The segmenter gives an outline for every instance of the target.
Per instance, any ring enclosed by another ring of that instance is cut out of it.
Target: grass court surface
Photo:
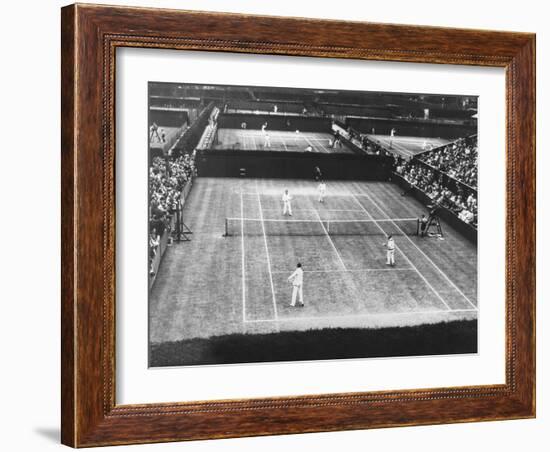
[[[388,135],[367,134],[367,137],[381,145],[385,148],[399,154],[403,157],[408,158],[412,157],[422,152],[442,146],[444,146],[452,141],[450,140],[439,138],[409,137],[411,136],[397,136],[391,137]]]
[[[218,129],[217,134],[217,139],[213,144],[212,149],[234,149],[260,151],[258,150],[275,151],[308,152],[307,149],[310,145],[312,153],[341,153],[351,154],[355,153],[343,143],[339,146],[332,148],[328,141],[334,141],[334,137],[330,133],[310,132],[295,132],[272,130],[267,130],[270,140],[270,147],[266,146],[264,134],[261,130],[249,129]]]
[[[193,231],[190,242],[175,243],[167,250],[149,297],[149,335],[152,353],[161,344],[173,344],[179,341],[203,341],[208,338],[246,333],[243,338],[275,333],[279,335],[329,328],[333,331],[403,327],[416,328],[420,325],[477,320],[477,248],[443,223],[445,240],[402,234],[410,223],[406,220],[392,222],[386,220],[415,218],[426,212],[424,207],[413,198],[401,196],[399,187],[389,182],[328,181],[326,203],[318,203],[316,182],[300,180],[212,178],[198,177],[184,207],[184,220]],[[282,214],[281,196],[286,187],[292,196],[293,220],[304,224],[292,223],[291,235],[273,233],[271,220],[288,220]],[[292,287],[286,279],[300,261],[304,270],[304,308],[289,308]],[[386,267],[383,231],[396,233],[396,267]],[[347,228],[332,232],[322,230],[329,221],[349,221],[351,226],[361,222],[370,224],[366,232]],[[231,235],[224,237],[226,218],[238,219]],[[315,234],[307,234],[307,228],[314,228]],[[300,235],[302,225],[306,233]]]

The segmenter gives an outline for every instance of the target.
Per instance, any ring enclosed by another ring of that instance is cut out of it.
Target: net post
[[[227,237],[228,235],[228,220],[226,216],[225,220],[225,224],[224,226],[225,228],[224,235],[222,236]]]

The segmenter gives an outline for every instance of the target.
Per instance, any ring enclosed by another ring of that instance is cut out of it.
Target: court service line
[[[244,233],[244,217],[243,196],[241,191],[240,199],[241,219],[241,237],[242,271],[242,312],[243,322],[246,322],[246,279],[245,256]]]
[[[451,310],[450,306],[446,302],[430,283],[420,272],[418,269],[400,248],[396,244],[395,246],[406,260],[410,266],[414,267],[417,273],[423,280],[431,289],[434,293],[447,308],[449,310]],[[359,201],[355,196],[354,198],[356,201],[364,210],[367,215],[373,220],[375,220],[370,213]],[[375,223],[384,235],[386,234],[382,227],[376,221]],[[400,229],[402,233],[406,236],[406,234]],[[395,225],[396,227],[395,223],[391,222]],[[416,299],[415,302],[416,304]]]
[[[412,156],[413,152],[404,147],[404,146],[397,141],[393,140],[389,140],[388,145],[389,145],[389,149],[392,150],[394,149],[408,156]]]
[[[397,149],[399,151],[408,156],[412,156],[414,153],[414,152],[406,148],[401,144],[399,143],[393,142],[393,147],[394,145]]]
[[[314,141],[318,141],[320,143],[318,143],[324,151],[326,153],[330,153],[330,151],[323,143],[326,141],[320,138],[313,138],[310,140]]]
[[[263,235],[266,254],[267,260],[268,271],[269,275],[272,294],[272,301],[274,312],[274,316],[276,321],[278,319],[278,315],[276,299],[273,280],[271,265],[271,260],[268,247],[267,238],[265,230],[265,224],[263,218],[263,214],[261,200],[261,196],[258,190],[257,183],[256,179],[256,191],[258,192],[257,196],[259,205],[261,222]]]
[[[398,225],[392,222],[396,228],[400,230],[404,235],[419,252],[436,268],[439,272],[458,292],[473,308],[478,309],[477,307],[457,286],[433,261],[433,260],[424,253],[402,230]],[[369,194],[361,190],[378,209],[384,215],[390,220],[390,217],[378,204]]]
[[[283,145],[285,149],[285,151],[289,151],[288,150],[286,143],[286,139],[282,138],[281,140]]]
[[[320,137],[312,132],[301,132],[297,134],[291,131],[285,132],[281,132],[276,133],[271,129],[265,129],[269,133],[271,130],[270,137],[283,139],[286,138],[292,138],[297,139],[306,137],[313,141],[321,141],[330,139],[332,135],[326,132],[326,138]],[[242,136],[255,137],[263,136],[263,132],[260,130],[253,130],[247,129],[247,131],[238,131]],[[219,130],[224,130],[223,128]]]
[[[357,197],[366,197],[367,195],[363,193],[353,193],[349,191],[345,192],[339,192],[331,191],[332,194],[325,197],[325,199],[330,199],[334,197],[356,198]],[[318,192],[316,190],[310,189],[306,192],[300,192],[306,189],[300,188],[298,192],[293,193],[293,198],[300,196],[309,197],[314,197],[318,196]],[[283,189],[275,191],[268,191],[262,192],[262,195],[267,196],[279,196],[280,192],[282,193]],[[258,192],[243,192],[244,195],[256,195]],[[357,211],[363,211],[363,209],[343,209],[344,211],[348,210]],[[325,210],[331,210],[329,209],[322,209]],[[234,191],[237,192],[236,188]]]
[[[275,222],[292,223],[316,223],[319,221],[322,223],[385,223],[389,222],[392,223],[396,221],[415,221],[418,219],[415,217],[404,218],[390,219],[374,219],[371,215],[370,219],[360,220],[362,219],[357,220],[353,219],[349,220],[327,219],[323,220],[319,218],[319,220],[312,219],[264,219],[262,214],[259,218],[242,218],[242,220],[247,221]],[[228,217],[227,220],[241,220],[241,218]],[[347,234],[350,235],[366,235],[364,234]],[[255,193],[255,195],[260,196],[260,193]]]
[[[318,149],[317,146],[316,146],[309,140],[307,136],[304,136],[304,137],[307,142],[312,148],[313,149]],[[328,153],[328,152],[321,144],[322,149],[322,153]]]
[[[354,319],[378,317],[394,317],[408,315],[437,314],[447,314],[460,313],[477,312],[477,309],[449,309],[451,310],[442,309],[440,310],[414,311],[392,312],[361,314],[355,314],[331,316],[314,316],[292,317],[284,317],[277,320],[278,323],[289,321],[289,322],[304,321],[337,320]],[[253,319],[251,320],[247,320],[246,323],[264,323],[273,322],[276,320],[270,319]]]
[[[303,211],[312,212],[363,212],[363,210],[359,209],[293,209],[293,212],[299,212]],[[280,211],[280,209],[267,208],[263,210],[266,211]],[[327,221],[339,221],[337,220],[324,220]]]
[[[388,272],[411,271],[415,271],[415,269],[411,267],[405,267],[403,268],[375,268],[353,269],[337,270],[333,269],[327,270],[304,270],[303,273],[337,273],[356,272],[360,273],[361,272]],[[293,270],[288,271],[273,271],[272,274],[290,274]]]
[[[326,236],[334,250],[344,270],[348,270],[347,269],[343,260],[341,256],[331,238],[318,212],[317,211],[317,215],[320,223],[326,235]]]

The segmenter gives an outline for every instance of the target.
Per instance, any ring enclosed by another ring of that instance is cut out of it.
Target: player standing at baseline
[[[320,203],[324,203],[324,199],[326,195],[326,185],[324,181],[322,180],[321,180],[318,186],[318,193],[319,195],[318,200]]]
[[[292,297],[290,306],[295,308],[296,302],[296,298],[299,297],[300,307],[304,307],[303,294],[303,271],[301,263],[298,263],[295,271],[289,276],[288,281],[293,285]]]
[[[387,240],[384,245],[386,249],[386,265],[391,265],[392,267],[395,266],[395,261],[394,257],[395,253],[395,243],[392,234],[387,235]]]
[[[291,202],[292,198],[289,193],[287,188],[285,191],[282,197],[283,207],[283,215],[287,215],[292,216],[292,211]]]

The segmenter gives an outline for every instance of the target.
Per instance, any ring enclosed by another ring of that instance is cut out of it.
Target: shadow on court
[[[477,352],[477,320],[463,320],[418,326],[375,329],[344,329],[340,328],[304,331],[289,331],[267,334],[244,335],[236,334],[155,344],[150,347],[150,367],[214,364],[231,364],[242,363],[340,359],[461,354]]]

